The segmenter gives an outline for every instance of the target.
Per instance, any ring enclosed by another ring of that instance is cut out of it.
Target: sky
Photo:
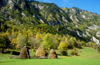
[[[69,8],[76,7],[80,9],[89,11],[90,12],[96,13],[100,15],[100,0],[35,0],[37,1],[49,3],[55,3],[57,6],[62,7],[68,7]]]

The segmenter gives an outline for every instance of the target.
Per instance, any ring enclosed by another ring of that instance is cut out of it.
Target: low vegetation
[[[99,65],[100,64],[99,60],[100,62],[99,58],[100,60],[100,54],[98,53],[97,52],[95,49],[87,47],[81,47],[84,49],[79,49],[75,50],[78,51],[78,56],[74,56],[70,54],[73,50],[72,48],[72,50],[68,50],[68,56],[64,56],[60,54],[58,50],[56,50],[58,57],[58,59],[9,59],[10,54],[1,54],[0,52],[0,65],[14,65],[12,64],[16,65],[21,64],[28,65],[26,64],[32,65],[30,64],[41,65],[45,65],[43,64],[48,65],[52,65],[50,64],[54,65],[58,64],[57,65],[65,64],[64,65],[66,64],[73,65],[85,65],[83,64],[88,65],[95,65],[93,64]],[[34,56],[34,53],[31,49],[30,52],[30,56]]]

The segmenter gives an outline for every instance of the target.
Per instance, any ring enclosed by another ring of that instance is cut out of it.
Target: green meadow
[[[0,65],[100,65],[100,53],[97,53],[97,51],[95,49],[86,47],[83,47],[83,49],[77,49],[78,53],[78,56],[74,56],[70,55],[70,54],[72,50],[68,50],[68,56],[59,55],[61,54],[56,50],[56,51],[58,55],[58,59],[9,59],[10,54],[0,54]],[[31,56],[34,55],[34,51],[33,53],[30,49],[30,54]]]

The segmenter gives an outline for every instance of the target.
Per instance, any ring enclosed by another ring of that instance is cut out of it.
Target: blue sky
[[[62,7],[69,7],[67,8],[77,7],[83,10],[87,10],[87,11],[96,13],[100,15],[100,0],[35,0],[37,1],[51,3],[55,3],[57,6]]]

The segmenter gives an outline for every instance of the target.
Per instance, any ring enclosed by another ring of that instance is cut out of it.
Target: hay
[[[21,49],[20,53],[20,57],[21,59],[30,58],[29,51],[27,47],[25,46]]]
[[[10,59],[19,59],[19,56],[17,55],[12,55],[11,54]]]
[[[36,58],[43,57],[43,56],[47,56],[47,52],[45,50],[41,45],[37,50],[36,53]]]
[[[75,55],[78,56],[78,53],[73,51],[72,53],[71,51],[71,55]]]
[[[49,59],[54,59],[58,58],[56,53],[52,48],[49,54],[49,58],[48,56]]]

